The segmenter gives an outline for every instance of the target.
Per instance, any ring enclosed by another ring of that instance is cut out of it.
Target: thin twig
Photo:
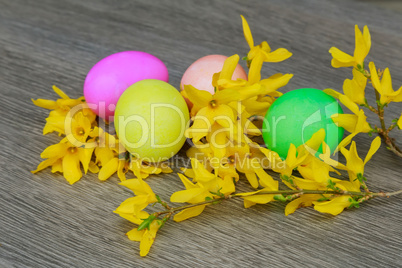
[[[247,193],[241,193],[229,195],[224,197],[220,197],[205,201],[197,203],[176,207],[163,211],[155,213],[157,216],[165,214],[172,214],[175,212],[190,208],[199,206],[204,205],[209,205],[214,203],[218,203],[221,201],[232,198],[246,197],[250,196],[266,194],[279,195],[296,195],[300,196],[306,194],[319,194],[346,195],[366,197],[370,198],[377,197],[388,197],[400,194],[402,194],[402,189],[398,191],[390,192],[386,193],[382,192],[364,192],[344,191],[322,190],[305,190],[301,189],[299,190],[289,190],[267,191],[260,191],[257,193],[250,193],[248,196]]]

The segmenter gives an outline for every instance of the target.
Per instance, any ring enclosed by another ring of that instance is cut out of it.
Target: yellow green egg
[[[158,162],[166,160],[170,158],[180,150],[186,140],[184,133],[189,121],[189,112],[185,101],[176,88],[163,81],[152,79],[148,79],[137,82],[126,89],[117,102],[114,119],[116,132],[120,141],[129,152],[135,156],[148,162]]]

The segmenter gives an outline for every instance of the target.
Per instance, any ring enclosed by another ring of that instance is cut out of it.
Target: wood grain
[[[267,39],[273,48],[284,47],[293,52],[293,57],[283,63],[266,65],[263,70],[264,77],[278,72],[291,73],[295,75],[283,92],[302,87],[333,88],[340,90],[344,79],[350,76],[350,70],[331,68],[328,50],[332,45],[352,53],[354,44],[354,24],[370,26],[373,44],[368,60],[375,60],[378,67],[390,67],[395,89],[402,85],[402,15],[360,2],[350,1],[286,0],[222,1],[102,1],[0,0],[0,119],[0,267],[209,267],[213,266],[226,267],[401,267],[402,197],[395,197],[385,200],[373,200],[356,209],[347,210],[337,217],[320,214],[309,208],[300,210],[288,217],[283,215],[284,204],[273,204],[244,209],[240,201],[228,202],[209,208],[199,217],[180,223],[170,223],[159,233],[148,258],[139,257],[138,243],[130,241],[123,235],[135,226],[111,212],[125,199],[133,194],[119,185],[117,175],[102,184],[90,173],[72,187],[62,177],[47,170],[34,175],[30,173],[40,161],[39,155],[43,149],[59,140],[55,135],[41,136],[47,111],[34,106],[30,98],[57,98],[50,88],[54,83],[72,97],[82,96],[82,86],[87,72],[100,59],[112,53],[125,50],[142,50],[155,55],[165,62],[170,72],[170,83],[177,87],[184,71],[193,61],[208,54],[243,55],[247,52],[247,45],[242,36],[240,13],[247,18],[257,43]],[[393,191],[402,188],[402,161],[382,147],[365,168],[371,190]],[[155,191],[165,198],[182,186],[177,175],[151,176],[147,181]],[[367,135],[358,135],[359,154],[364,155],[368,150],[371,140]],[[393,118],[400,116],[401,104],[389,106],[386,117]],[[401,131],[395,131],[394,136],[402,141]],[[185,161],[182,150],[180,160]],[[244,184],[240,189],[248,189]]]

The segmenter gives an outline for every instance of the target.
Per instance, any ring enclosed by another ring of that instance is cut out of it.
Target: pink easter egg
[[[201,58],[197,60],[189,66],[183,75],[181,81],[180,85],[180,89],[183,90],[183,85],[191,85],[200,90],[205,90],[214,95],[214,87],[212,86],[212,82],[213,74],[221,71],[225,61],[228,57],[221,55],[209,55]],[[247,80],[247,75],[245,71],[242,66],[238,64],[232,76],[232,80],[235,80],[239,78]],[[185,100],[190,108],[192,105],[190,101],[187,99]]]
[[[97,63],[93,66],[87,75],[84,84],[84,97],[90,108],[99,116],[107,121],[113,121],[114,112],[118,100],[122,93],[131,85],[141,80],[148,79],[156,79],[168,82],[168,71],[166,66],[161,60],[154,56],[145,52],[137,51],[125,51],[110,55]]]

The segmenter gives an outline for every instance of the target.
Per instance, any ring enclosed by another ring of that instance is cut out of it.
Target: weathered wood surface
[[[287,217],[283,215],[284,204],[260,205],[245,210],[240,201],[228,202],[208,209],[199,217],[180,223],[170,223],[159,233],[148,258],[139,257],[138,243],[128,240],[124,234],[135,226],[111,212],[125,199],[132,196],[131,192],[117,185],[119,179],[115,176],[102,184],[95,175],[88,175],[71,187],[62,177],[47,170],[35,175],[30,173],[40,161],[39,155],[44,148],[59,140],[57,136],[41,136],[42,130],[48,112],[33,105],[30,98],[56,98],[50,87],[55,83],[73,97],[81,96],[85,74],[98,60],[112,53],[127,50],[142,50],[158,56],[165,62],[170,72],[170,83],[177,87],[184,70],[197,58],[209,54],[244,55],[248,49],[242,35],[240,14],[246,15],[256,41],[268,40],[273,48],[284,47],[295,53],[292,58],[280,64],[268,64],[263,71],[265,76],[278,72],[295,73],[294,77],[284,91],[302,87],[331,88],[341,89],[344,78],[350,77],[350,70],[331,68],[328,50],[332,45],[351,52],[354,48],[354,24],[370,26],[373,44],[369,59],[375,61],[379,67],[390,66],[395,89],[402,85],[402,14],[360,2],[348,1],[279,0],[273,1],[94,1],[54,1],[0,0],[0,107],[1,112],[0,149],[0,267],[156,267],[160,266],[285,267],[401,267],[402,198],[378,199],[363,204],[360,209],[347,210],[337,217],[320,214],[310,208],[302,209]],[[402,188],[402,161],[382,147],[367,166],[365,172],[372,190],[392,191]],[[151,176],[147,182],[165,199],[174,191],[182,187],[177,175]],[[371,139],[366,135],[359,135],[357,139],[361,156],[367,152]],[[386,110],[389,118],[397,118],[402,107],[399,103]],[[395,132],[401,145],[402,134]]]

